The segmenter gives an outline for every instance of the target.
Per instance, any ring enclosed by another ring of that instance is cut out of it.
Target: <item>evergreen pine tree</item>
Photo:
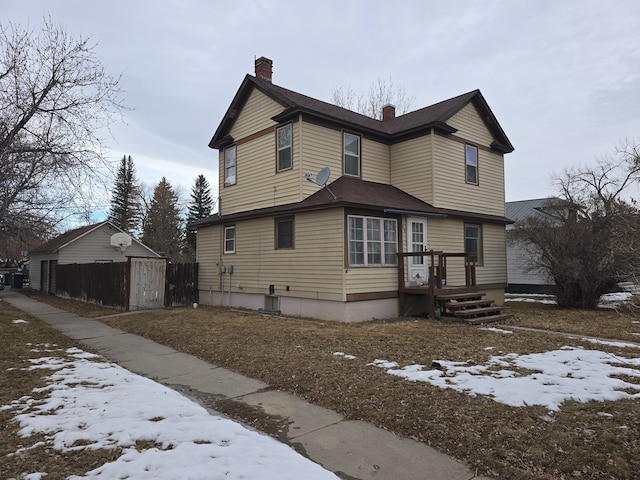
[[[132,234],[139,232],[141,223],[142,212],[141,211],[141,188],[135,172],[135,168],[132,157],[124,155],[121,160],[112,194],[109,216],[109,220],[127,233]]]
[[[164,176],[154,189],[154,193],[147,212],[146,219],[141,240],[145,244],[157,252],[168,257],[175,257],[180,253],[180,249],[182,236],[182,221],[177,203],[178,201],[178,196]]]
[[[204,175],[200,174],[195,180],[191,194],[191,200],[188,206],[187,225],[185,237],[185,252],[191,256],[195,255],[196,239],[196,231],[188,227],[198,220],[206,217],[210,215],[213,207],[213,200],[211,194],[210,186]]]

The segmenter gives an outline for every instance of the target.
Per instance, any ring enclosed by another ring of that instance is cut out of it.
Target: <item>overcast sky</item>
[[[96,51],[111,74],[123,74],[122,83],[131,111],[126,114],[127,124],[115,128],[109,157],[116,162],[125,154],[133,156],[140,180],[153,186],[164,176],[188,195],[196,175],[203,173],[217,192],[217,155],[207,145],[246,73],[254,74],[254,59],[263,55],[274,60],[274,84],[329,102],[335,87],[350,87],[356,92],[365,92],[374,81],[390,78],[415,99],[414,110],[475,89],[480,89],[516,150],[506,156],[506,201],[545,197],[555,193],[550,182],[551,173],[610,154],[621,140],[640,138],[640,2],[636,0],[529,0],[435,1],[324,0],[312,2],[277,0],[251,1],[163,0],[0,0],[0,21],[27,24],[37,30],[47,14],[71,33],[96,40]]]

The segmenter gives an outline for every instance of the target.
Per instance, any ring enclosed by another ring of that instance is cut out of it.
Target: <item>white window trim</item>
[[[384,221],[390,221],[395,223],[395,239],[393,243],[395,246],[395,254],[398,250],[398,221],[393,218],[378,217],[357,215],[347,215],[347,258],[349,267],[386,267],[397,266],[397,256],[396,254],[394,263],[385,263],[386,253],[385,245],[390,242],[386,242],[384,236]],[[363,221],[363,259],[364,263],[351,263],[351,254],[350,247],[352,242],[351,237],[350,218],[361,218]],[[381,229],[379,242],[381,248],[380,253],[381,259],[381,263],[370,264],[368,261],[368,245],[369,241],[367,237],[368,232],[367,223],[368,219],[379,220]]]
[[[276,132],[276,171],[279,172],[289,170],[293,168],[293,128],[291,123],[277,127]],[[291,133],[290,134],[290,142],[288,146],[281,148],[279,144],[279,132],[285,128],[289,128]],[[284,168],[280,168],[280,152],[286,149],[290,149],[291,153],[290,160],[290,165]]]
[[[356,177],[361,177],[361,170],[362,162],[361,164],[362,154],[362,137],[357,134],[345,131],[343,134],[343,150],[342,154],[343,166],[343,174],[347,176]],[[346,156],[355,157],[351,152],[348,153],[346,149],[346,135],[350,135],[358,139],[358,149],[357,160],[358,170],[357,174],[349,173],[346,170]]]
[[[479,185],[479,149],[477,146],[469,144],[465,144],[465,169],[464,173],[465,177],[465,183],[472,185]],[[469,163],[468,151],[469,147],[475,151],[475,166]],[[470,166],[475,168],[475,181],[469,181],[467,174],[467,171]]]
[[[223,253],[226,254],[234,254],[236,250],[236,229],[235,225],[231,226],[224,227],[223,246]],[[233,232],[233,249],[228,251],[227,246],[227,232],[232,230]]]
[[[224,186],[236,185],[237,181],[237,148],[235,144],[231,146],[224,149]],[[227,152],[233,149],[234,151],[234,162],[232,166],[234,169],[234,174],[232,180],[227,173],[230,167],[227,164]]]

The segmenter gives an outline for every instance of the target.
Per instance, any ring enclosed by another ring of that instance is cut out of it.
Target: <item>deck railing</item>
[[[404,311],[407,295],[428,295],[428,314],[435,318],[435,296],[444,289],[451,289],[457,287],[467,288],[476,286],[476,255],[472,253],[447,253],[443,251],[427,250],[423,252],[398,252],[398,290],[400,295],[401,307]],[[405,260],[413,257],[422,257],[427,259],[427,276],[424,286],[407,284],[406,267]],[[464,269],[465,285],[453,285],[448,282],[447,259],[462,258],[464,262]]]

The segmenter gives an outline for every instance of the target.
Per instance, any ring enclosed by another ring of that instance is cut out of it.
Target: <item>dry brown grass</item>
[[[565,402],[560,412],[549,416],[544,406],[509,407],[482,396],[472,397],[466,394],[399,379],[367,364],[376,359],[394,360],[402,364],[429,364],[437,359],[484,363],[490,356],[502,353],[530,353],[548,351],[567,345],[603,350],[622,356],[637,357],[640,353],[638,349],[598,345],[560,335],[522,330],[506,335],[463,325],[419,319],[401,319],[353,324],[268,316],[244,310],[201,306],[197,309],[187,308],[104,318],[105,323],[152,339],[215,364],[268,383],[272,388],[289,392],[343,414],[348,418],[367,421],[398,434],[424,442],[465,461],[480,472],[509,479],[640,479],[640,408],[637,400],[587,403]],[[592,311],[562,311],[552,306],[528,303],[509,303],[514,318],[511,325],[630,341],[639,341],[640,317],[631,313],[608,310]],[[254,413],[227,405],[224,411],[250,422]],[[333,354],[340,352],[356,356],[352,361]]]
[[[46,385],[44,378],[49,372],[41,370],[24,371],[30,364],[29,359],[41,357],[42,353],[34,352],[38,347],[47,344],[54,348],[65,349],[74,345],[71,340],[42,322],[21,312],[0,299],[0,373],[0,405],[6,405],[25,396],[29,396],[37,400],[42,393],[34,393],[33,389],[42,387]],[[15,412],[8,410],[0,410],[0,478],[5,479],[13,478],[21,479],[25,473],[48,471],[47,479],[63,479],[73,475],[81,475],[119,456],[119,450],[107,450],[68,452],[59,452],[43,444],[36,445],[44,439],[44,435],[32,435],[26,438],[18,436],[19,425],[12,420]],[[29,323],[13,324],[17,319],[24,319]],[[26,449],[15,455],[13,454],[23,447]]]
[[[625,401],[582,404],[569,401],[549,422],[546,409],[538,406],[514,408],[480,397],[399,379],[366,364],[376,359],[394,360],[402,364],[430,364],[437,359],[482,363],[497,353],[528,353],[548,351],[568,345],[605,349],[628,356],[638,356],[639,350],[608,347],[544,332],[519,331],[515,334],[505,335],[458,324],[450,324],[421,319],[402,319],[355,324],[266,316],[251,312],[225,308],[202,307],[195,309],[179,309],[104,319],[106,323],[149,338],[269,384],[272,388],[289,392],[354,419],[368,421],[393,432],[422,441],[465,461],[485,473],[511,479],[604,478],[640,478],[640,415],[637,401]],[[513,307],[513,325],[560,330],[582,335],[597,335],[612,339],[634,340],[633,331],[640,333],[639,317],[624,315],[613,311],[569,312],[538,304],[520,304]],[[337,356],[334,351],[357,356],[353,361]],[[612,413],[613,421],[598,412]]]

